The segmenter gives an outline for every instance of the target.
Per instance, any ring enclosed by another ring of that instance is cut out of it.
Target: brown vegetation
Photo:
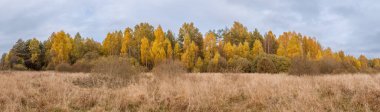
[[[78,83],[73,83],[79,78],[83,78],[90,77],[91,74],[77,73],[35,72],[0,72],[0,111],[55,111],[59,112],[74,111],[373,111],[375,112],[380,111],[380,75],[351,74],[341,75],[311,76],[291,76],[283,74],[272,75],[268,74],[220,74],[216,73],[200,74],[187,74],[183,77],[178,78],[154,80],[155,75],[148,73],[138,81],[121,88],[110,88],[103,85],[95,87],[88,87],[78,86]]]

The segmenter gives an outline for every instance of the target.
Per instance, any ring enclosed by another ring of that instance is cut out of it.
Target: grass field
[[[300,112],[317,111],[367,111],[380,112],[380,75],[368,75],[362,74],[348,75],[302,76],[290,76],[283,74],[205,74],[188,74],[183,77],[177,77],[170,79],[156,79],[151,74],[146,77],[141,79],[134,83],[122,88],[109,88],[104,86],[96,87],[85,87],[74,82],[77,80],[89,77],[89,74],[77,73],[34,72],[0,72],[0,111],[5,112],[22,111],[51,111],[55,112],[78,111],[94,111],[98,112],[107,111],[171,111],[175,112],[186,111],[267,111],[296,111]]]

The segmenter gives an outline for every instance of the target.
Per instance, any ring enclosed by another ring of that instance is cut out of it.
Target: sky
[[[331,47],[334,51],[343,50],[347,54],[357,56],[363,54],[371,58],[380,58],[380,0],[0,0],[0,53],[6,53],[18,39],[29,39],[34,37],[40,40],[45,40],[50,36],[52,32],[63,30],[73,35],[79,31],[83,37],[91,37],[98,41],[102,41],[108,32],[125,29],[127,27],[133,27],[137,24],[143,22],[147,22],[155,26],[161,25],[164,30],[171,30],[178,34],[178,30],[184,22],[194,22],[195,25],[203,34],[208,31],[232,27],[233,21],[238,21],[247,27],[251,32],[255,27],[263,34],[271,29],[277,36],[287,31],[295,31],[315,38],[324,46]]]

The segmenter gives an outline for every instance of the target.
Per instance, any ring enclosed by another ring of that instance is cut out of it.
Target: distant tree
[[[174,55],[175,59],[180,59],[181,57],[181,51],[179,43],[176,43],[174,49]]]
[[[287,51],[287,56],[292,58],[295,57],[302,56],[302,50],[301,46],[299,42],[299,40],[297,36],[293,36],[290,40],[288,45],[286,49]]]
[[[63,31],[60,31],[55,34],[51,41],[52,41],[51,50],[50,48],[50,53],[52,56],[52,61],[54,65],[61,63],[67,63],[69,62],[69,58],[71,50],[73,49],[73,45],[72,41],[73,41],[71,37]]]
[[[107,36],[103,42],[103,48],[105,55],[114,55],[119,56],[120,54],[121,49],[122,45],[122,32],[120,31],[114,31],[116,32],[108,33]]]
[[[162,61],[166,58],[165,45],[165,36],[163,31],[161,27],[162,26],[158,26],[156,30],[154,32],[155,38],[152,45],[151,51],[151,55],[153,59],[155,65],[156,64],[157,64]]]
[[[178,37],[178,41],[179,41],[181,46],[182,46],[186,43],[184,42],[185,40],[185,36],[186,36],[190,37],[190,41],[194,41],[196,45],[197,46],[201,46],[199,47],[203,46],[203,40],[202,35],[199,31],[199,29],[194,26],[194,23],[184,23],[180,29],[179,32]]]
[[[146,38],[142,38],[141,41],[141,51],[140,49],[141,55],[140,54],[141,58],[141,63],[146,66],[148,66],[150,59],[150,54],[149,50],[150,52],[150,47],[149,40]]]
[[[265,37],[263,44],[265,45],[263,45],[264,47],[264,51],[269,54],[275,54],[277,50],[278,46],[278,43],[277,43],[275,35],[271,32],[273,31],[268,31],[270,32],[266,33],[264,37]]]
[[[252,56],[255,57],[261,54],[264,54],[265,53],[262,46],[261,42],[256,40],[253,46],[252,51]]]
[[[196,60],[198,48],[198,45],[197,47],[194,41],[192,41],[190,45],[186,50],[185,48],[185,51],[181,58],[182,61],[185,65],[189,71],[193,71],[192,70],[194,66],[194,64]]]
[[[121,54],[123,56],[128,56],[132,53],[130,53],[131,49],[130,51],[130,46],[132,39],[132,29],[130,28],[126,28],[124,32],[123,41],[122,39]]]
[[[279,56],[286,56],[287,53],[285,48],[283,44],[281,42],[277,50],[276,54]]]
[[[223,53],[224,51],[225,56],[227,59],[228,60],[234,56],[235,54],[234,53],[234,49],[233,45],[229,42],[228,42],[224,45],[223,49]]]
[[[224,41],[226,42],[230,42],[232,44],[237,44],[242,43],[248,40],[249,38],[250,40],[250,36],[248,31],[247,28],[240,23],[235,21],[231,29],[230,30],[226,30],[223,35],[224,37]]]
[[[201,72],[202,70],[203,64],[203,60],[199,57],[198,56],[196,63],[195,62],[195,67],[193,71],[194,72]]]
[[[71,63],[75,63],[76,61],[77,60],[81,58],[85,55],[85,51],[84,40],[81,36],[79,32],[75,35],[75,36],[73,40],[73,49],[72,49],[70,54],[71,60],[70,58]]]
[[[368,60],[366,56],[362,55],[360,55],[358,60],[360,61],[361,69],[365,69],[364,70],[368,68]]]

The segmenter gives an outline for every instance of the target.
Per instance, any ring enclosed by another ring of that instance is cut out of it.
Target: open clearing
[[[283,111],[357,111],[369,111],[380,112],[380,75],[374,75],[358,74],[314,76],[290,76],[283,74],[213,74],[209,73],[195,74],[189,74],[184,77],[177,77],[169,80],[165,79],[155,80],[151,77],[142,78],[138,81],[125,87],[119,88],[108,88],[104,86],[96,87],[85,87],[75,83],[78,80],[89,76],[89,74],[79,73],[34,72],[0,72],[0,111],[4,112],[23,111],[53,111],[57,112],[76,111],[173,111],[177,112],[182,111]]]

